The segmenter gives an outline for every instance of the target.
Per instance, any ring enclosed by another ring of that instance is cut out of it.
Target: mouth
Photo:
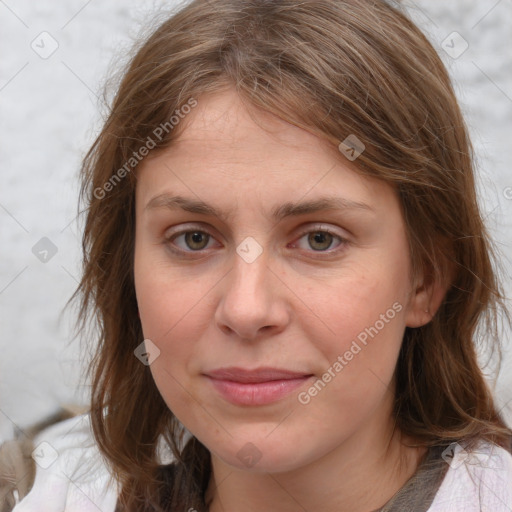
[[[314,375],[306,372],[297,372],[285,369],[271,368],[261,368],[253,370],[231,367],[210,371],[204,374],[214,388],[223,398],[236,405],[248,405],[252,406],[269,404],[278,401],[286,396],[309,380]]]

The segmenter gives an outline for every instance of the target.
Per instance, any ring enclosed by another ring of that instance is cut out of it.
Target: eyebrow
[[[376,213],[372,207],[364,203],[340,197],[322,197],[313,200],[294,203],[288,202],[273,208],[271,212],[271,218],[275,221],[279,221],[285,218],[314,213],[322,211],[337,210],[358,210]],[[234,210],[222,210],[200,200],[190,199],[182,196],[163,193],[154,197],[146,204],[145,210],[163,208],[173,210],[179,208],[188,212],[212,216],[214,216],[226,222],[233,218],[234,214]]]

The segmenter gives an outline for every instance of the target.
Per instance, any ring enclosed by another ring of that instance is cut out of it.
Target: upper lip
[[[263,367],[251,370],[237,367],[227,367],[209,371],[205,374],[212,378],[222,380],[227,380],[244,383],[253,383],[266,382],[276,380],[287,380],[305,377],[311,375],[306,372],[299,372],[283,369],[267,367]]]

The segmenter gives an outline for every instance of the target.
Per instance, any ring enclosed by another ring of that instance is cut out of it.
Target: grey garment
[[[448,463],[441,456],[447,446],[430,447],[426,455],[414,474],[394,496],[382,507],[373,512],[424,512],[428,511],[443,480],[449,467]]]

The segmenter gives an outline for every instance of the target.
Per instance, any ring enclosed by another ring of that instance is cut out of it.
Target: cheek
[[[330,333],[330,338],[339,342],[335,347],[342,350],[350,341],[358,338],[363,344],[370,329],[373,333],[375,327],[382,334],[396,339],[403,328],[403,316],[404,304],[406,297],[406,288],[403,283],[403,279],[391,271],[389,266],[368,259],[359,265],[351,268],[350,272],[336,280],[332,280],[328,285],[308,291],[309,298],[314,304],[313,308],[318,317],[318,325],[323,324],[323,331]]]
[[[159,358],[150,366],[152,371],[166,371],[181,379],[187,374],[188,362],[198,356],[197,340],[201,338],[201,334],[211,315],[205,311],[205,303],[199,300],[201,290],[191,284],[185,286],[186,290],[176,292],[176,282],[170,287],[157,283],[153,287],[150,282],[146,282],[137,289],[137,296],[142,327],[145,339],[150,339],[160,350]]]
[[[321,321],[303,325],[303,329],[308,332],[309,339],[314,340],[316,347],[322,354],[325,366],[325,379],[329,381],[331,392],[339,396],[340,400],[349,402],[357,408],[361,396],[371,397],[372,389],[387,386],[391,383],[405,328],[405,305],[408,288],[402,258],[399,250],[387,257],[382,252],[358,261],[342,278],[332,281],[329,286],[311,290],[310,295],[315,303],[315,311]],[[373,389],[379,395],[379,389]],[[319,336],[319,331],[325,335]]]
[[[165,253],[161,248],[149,248],[141,244],[140,248],[136,246],[134,266],[134,276],[136,295],[144,336],[152,340],[158,345],[173,339],[175,331],[185,324],[190,328],[199,323],[202,308],[206,302],[207,295],[214,282],[213,276],[202,276],[200,280],[192,274],[183,269],[179,270],[170,265]]]
[[[393,301],[393,296],[384,296],[378,297],[374,294],[368,297],[372,304],[366,301],[359,302],[353,301],[346,305],[342,319],[338,314],[338,320],[336,324],[335,336],[331,336],[332,343],[325,347],[326,358],[330,368],[337,362],[336,370],[343,372],[353,385],[357,382],[364,385],[368,378],[367,372],[381,379],[384,383],[390,383],[401,345],[404,329],[403,305],[398,301]]]
[[[209,305],[208,293],[217,281],[206,276],[200,280],[182,273],[178,274],[166,261],[161,261],[141,252],[135,257],[134,274],[137,301],[144,338],[152,341],[160,351],[159,355],[150,366],[151,371],[157,387],[169,406],[174,410],[180,410],[182,402],[185,408],[188,396],[187,391],[193,389],[190,377],[194,371],[193,362],[201,359],[200,347],[197,342],[201,337],[213,314]]]
[[[158,348],[160,352],[149,368],[159,392],[168,406],[188,428],[205,419],[195,417],[194,408],[190,408],[190,391],[194,396],[191,364],[201,356],[197,352],[197,343],[205,316],[201,301],[197,302],[201,292],[199,284],[180,282],[179,278],[168,279],[165,275],[166,270],[162,268],[160,274],[154,266],[148,269],[138,268],[135,273],[136,289],[140,316],[144,337],[151,340]]]
[[[309,329],[307,336],[314,343],[324,363],[316,380],[297,397],[303,412],[312,418],[315,432],[323,432],[325,438],[349,435],[352,430],[362,423],[371,422],[372,416],[390,405],[393,399],[393,377],[404,331],[404,309],[396,283],[391,278],[366,275],[345,280],[326,294],[330,298],[321,302],[323,314],[322,318],[329,327],[329,331],[323,327],[324,336],[318,336],[318,330],[304,325],[305,330]],[[320,418],[331,418],[332,422],[325,422]]]

